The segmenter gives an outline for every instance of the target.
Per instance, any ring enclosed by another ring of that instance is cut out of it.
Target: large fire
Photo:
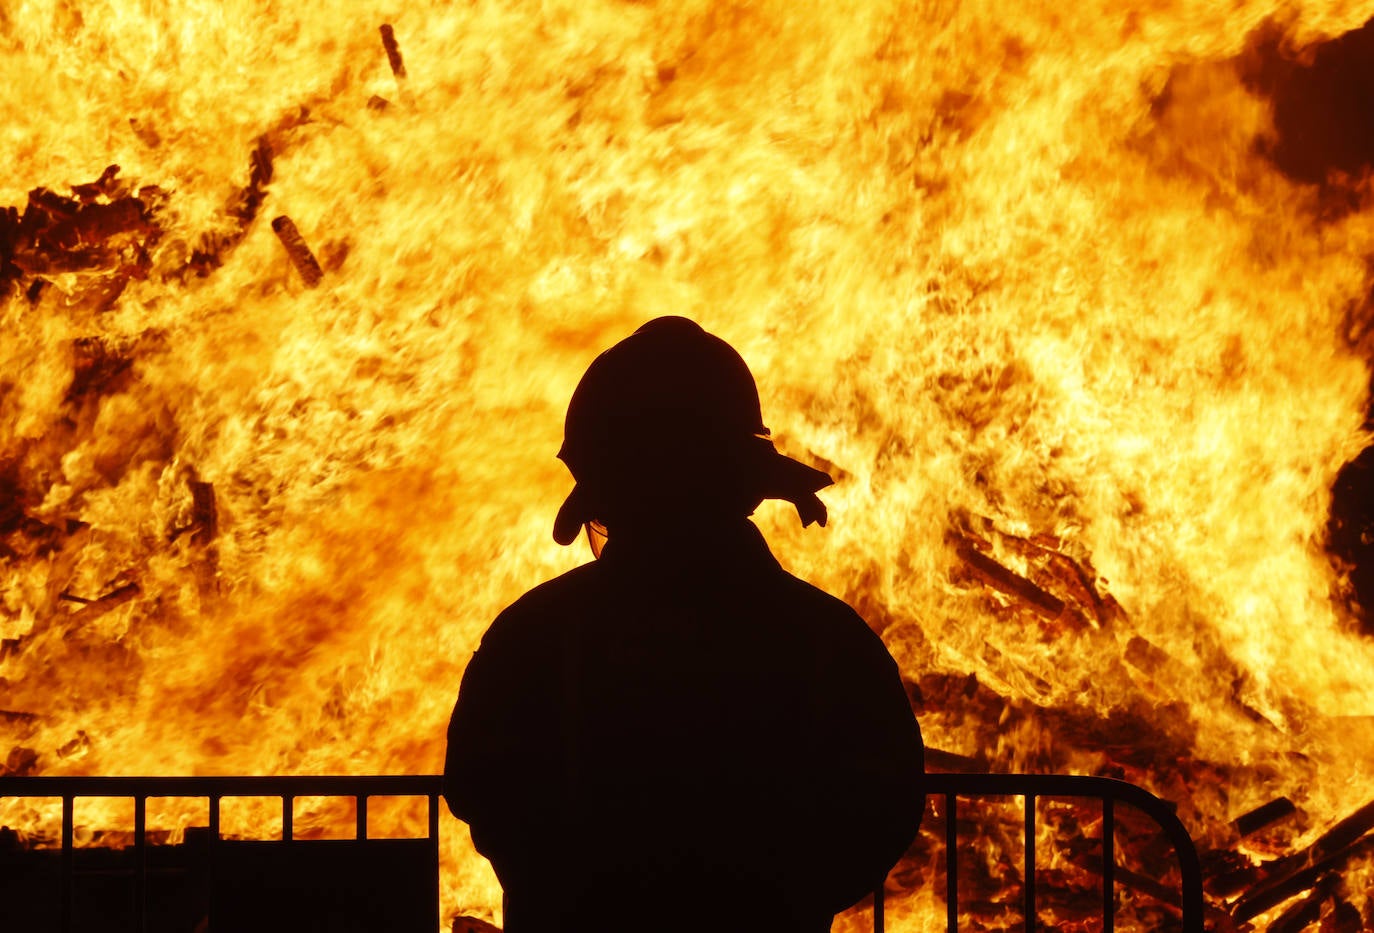
[[[591,556],[553,543],[550,523],[571,481],[555,458],[569,392],[595,353],[657,314],[688,315],[732,342],[754,368],[780,448],[833,471],[829,529],[802,531],[785,507],[757,516],[784,565],[859,607],[911,677],[928,745],[995,769],[1120,774],[1174,800],[1202,849],[1247,851],[1229,820],[1282,795],[1298,804],[1281,845],[1295,849],[1374,796],[1374,645],[1336,595],[1343,584],[1323,545],[1335,473],[1361,449],[1370,371],[1353,337],[1367,313],[1374,224],[1364,177],[1306,180],[1280,169],[1273,99],[1256,75],[1374,17],[1374,1],[1188,5],[715,2],[223,2],[92,4],[32,1],[0,6],[2,204],[39,211],[47,237],[0,253],[0,554],[0,760],[10,772],[50,774],[427,773],[441,768],[445,725],[466,660],[492,616],[527,588]],[[444,912],[499,919],[499,888],[456,824],[445,820]],[[944,917],[910,865],[911,892],[888,907],[893,929],[940,929]],[[0,822],[44,833],[40,810],[6,800]],[[1342,896],[1370,918],[1355,868]],[[120,820],[87,807],[91,828]],[[331,814],[297,816],[298,833]]]

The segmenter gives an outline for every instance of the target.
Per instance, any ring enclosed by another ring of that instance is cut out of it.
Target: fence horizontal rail
[[[115,796],[144,797],[183,796],[187,797],[234,796],[427,796],[441,794],[442,775],[419,775],[303,776],[78,776],[0,776],[0,798],[20,796],[65,797]]]

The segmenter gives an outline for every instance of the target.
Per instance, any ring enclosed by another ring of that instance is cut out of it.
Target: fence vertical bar
[[[215,882],[217,850],[220,837],[220,811],[221,795],[211,793],[209,799],[207,854],[207,877],[208,881],[206,915],[207,933],[215,933]]]
[[[365,794],[357,794],[355,798],[356,821],[355,838],[359,841],[366,841],[368,837],[367,820],[368,796]]]
[[[293,841],[294,836],[293,823],[293,817],[294,795],[283,794],[281,799],[282,805],[282,841]]]
[[[874,933],[885,933],[885,892],[884,888],[886,877],[874,888],[873,901],[873,927]]]
[[[63,933],[71,933],[73,924],[74,870],[74,795],[64,794],[62,798],[62,816],[59,890],[60,894],[60,928]]]
[[[1025,802],[1024,829],[1025,868],[1024,891],[1025,933],[1034,933],[1036,926],[1035,891],[1035,816],[1036,796],[1030,792],[1024,795]]]
[[[947,793],[945,797],[946,823],[946,879],[947,925],[948,933],[957,933],[958,925],[957,860],[957,794]]]
[[[1102,797],[1102,874],[1103,896],[1103,933],[1114,933],[1114,914],[1115,910],[1114,891],[1114,873],[1115,863],[1114,840],[1114,802],[1112,797]]]
[[[428,836],[433,859],[436,867],[439,863],[440,852],[439,821],[439,794],[432,793],[428,795]],[[440,919],[440,899],[438,871],[434,876],[434,887],[429,897],[432,911],[432,918],[431,929],[439,929]]]
[[[140,933],[147,933],[148,926],[147,919],[148,900],[147,893],[146,801],[146,795],[136,794],[134,798],[134,857],[135,861],[134,900],[137,929]]]

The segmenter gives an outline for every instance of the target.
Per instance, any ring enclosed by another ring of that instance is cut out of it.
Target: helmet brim
[[[556,515],[553,532],[554,539],[559,545],[566,546],[571,544],[577,537],[584,525],[594,520],[596,516],[591,514],[592,510],[585,487],[578,483],[567,497]]]
[[[766,438],[755,438],[763,453],[760,472],[760,498],[781,499],[793,503],[805,527],[815,522],[825,526],[828,517],[825,505],[814,495],[817,491],[833,484],[832,476],[777,451]],[[585,484],[577,483],[560,508],[554,520],[553,538],[558,544],[566,546],[575,541],[584,525],[598,519]]]

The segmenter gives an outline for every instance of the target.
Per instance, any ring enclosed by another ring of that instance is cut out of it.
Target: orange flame
[[[1107,722],[1152,722],[1195,759],[1229,768],[1230,786],[1198,786],[1166,759],[1131,775],[1180,800],[1197,836],[1216,837],[1225,818],[1286,792],[1322,821],[1365,801],[1374,769],[1374,650],[1328,597],[1338,581],[1320,546],[1334,472],[1359,449],[1369,369],[1343,339],[1344,316],[1366,296],[1374,212],[1322,215],[1315,188],[1286,178],[1261,152],[1274,133],[1271,102],[1244,82],[1238,62],[1276,3],[1209,8],[868,3],[446,4],[179,2],[92,11],[58,0],[0,10],[0,57],[13,92],[0,97],[7,166],[0,202],[21,207],[36,186],[65,193],[115,163],[160,233],[109,212],[78,246],[119,233],[118,249],[75,270],[26,270],[51,286],[0,304],[0,471],[7,486],[0,706],[17,766],[50,774],[435,772],[462,667],[491,617],[528,587],[587,558],[554,545],[550,522],[570,482],[555,459],[567,396],[593,355],[653,315],[686,314],[735,344],[757,373],[767,418],[788,453],[835,465],[828,530],[802,532],[783,509],[758,515],[784,564],[860,607],[910,675],[970,673],[1021,710],[1058,709]],[[1010,768],[1102,769],[1109,752],[1074,746],[1033,712],[999,729],[954,704],[921,718],[930,745]],[[445,912],[497,917],[500,892],[457,830],[445,851]],[[1374,2],[1285,5],[1284,49],[1301,49],[1374,17]],[[309,289],[268,221],[287,215],[323,272]],[[393,71],[376,29],[390,22],[405,68]],[[894,906],[894,929],[925,929],[926,918]],[[38,820],[6,802],[0,822]]]

